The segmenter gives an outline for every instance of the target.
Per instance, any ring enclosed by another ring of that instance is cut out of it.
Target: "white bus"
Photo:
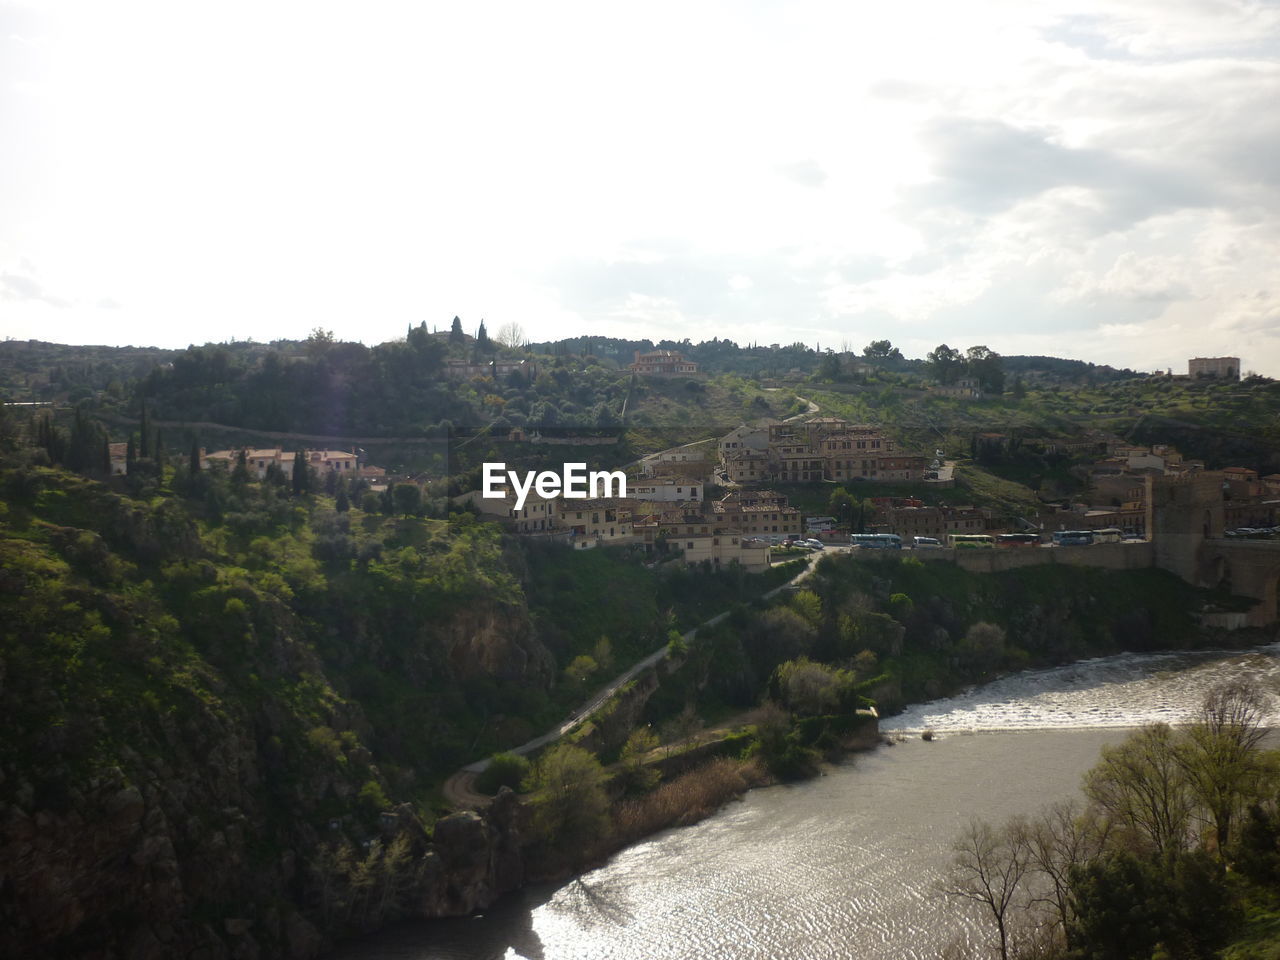
[[[1123,539],[1124,535],[1122,530],[1115,527],[1098,529],[1093,531],[1093,543],[1108,543],[1119,542]]]
[[[901,537],[897,534],[887,533],[879,534],[851,534],[850,539],[850,545],[866,549],[902,549]]]
[[[947,546],[956,549],[994,549],[994,536],[983,534],[946,534]]]

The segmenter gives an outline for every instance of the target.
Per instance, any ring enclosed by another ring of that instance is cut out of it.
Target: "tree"
[[[1019,826],[1024,832],[1032,868],[1048,881],[1048,891],[1038,899],[1049,906],[1064,936],[1068,950],[1071,946],[1071,927],[1074,916],[1071,903],[1071,872],[1091,862],[1101,854],[1107,837],[1107,823],[1098,817],[1092,808],[1082,812],[1074,801],[1064,801],[1052,805],[1033,820]]]
[[[607,775],[596,757],[582,748],[568,744],[561,744],[550,748],[538,760],[526,786],[532,794],[534,832],[547,847],[559,851],[572,851],[569,857],[584,860],[609,828],[609,802],[604,787]]]
[[[849,676],[827,665],[802,659],[783,664],[777,671],[778,684],[784,703],[797,713],[813,716],[823,716],[837,712],[843,690],[848,686]]]
[[[236,464],[232,472],[231,478],[234,485],[242,487],[250,481],[251,477],[248,467],[246,450],[242,448],[237,455]]]
[[[189,472],[192,477],[198,477],[201,472],[201,450],[198,438],[192,439],[189,461]]]
[[[311,332],[304,344],[307,354],[314,359],[324,355],[335,342],[334,332],[316,326]]]
[[[144,401],[142,405],[140,429],[140,446],[137,455],[142,459],[147,459],[152,456],[153,450],[148,406]]]
[[[962,354],[944,343],[937,347],[925,357],[931,374],[940,384],[949,385],[954,383],[964,373],[964,360]]]
[[[1176,754],[1174,733],[1166,723],[1145,725],[1117,746],[1103,746],[1101,762],[1085,774],[1084,792],[1120,828],[1127,829],[1138,843],[1156,855],[1173,854],[1185,849],[1194,799]]]
[[[348,513],[351,505],[345,484],[339,487],[335,501],[335,510],[339,513]]]
[[[1016,376],[1012,388],[1012,395],[1013,399],[1020,401],[1026,398],[1026,388],[1023,380],[1020,376]]]
[[[977,380],[980,388],[984,393],[1001,394],[1004,389],[1004,370],[1001,356],[983,345],[968,348],[964,367],[969,376]]]
[[[1266,704],[1261,689],[1253,681],[1237,680],[1218,684],[1206,694],[1196,722],[1187,728],[1177,746],[1175,756],[1195,800],[1207,813],[1214,826],[1218,854],[1223,856],[1231,839],[1232,826],[1250,804],[1257,800],[1268,768],[1262,755],[1261,743],[1266,734]]]
[[[450,344],[461,344],[465,342],[465,335],[462,328],[460,317],[456,316],[453,318],[449,338]]]
[[[1123,850],[1072,868],[1069,873],[1071,892],[1071,919],[1067,933],[1070,942],[1076,945],[1075,956],[1085,960],[1133,960],[1150,958],[1165,932],[1168,904],[1160,877],[1152,864]]]
[[[483,318],[480,323],[476,337],[476,347],[479,352],[491,352],[493,347],[488,336]]]
[[[854,498],[842,487],[837,487],[829,497],[827,506],[830,514],[841,522],[851,523],[854,509]]]
[[[943,889],[946,894],[982,905],[990,914],[997,931],[1001,959],[1009,960],[1009,924],[1012,908],[1031,861],[1025,829],[1015,820],[1001,830],[974,818],[953,845],[953,858]]]
[[[644,792],[652,789],[658,782],[661,776],[659,769],[644,763],[645,757],[659,747],[659,738],[649,725],[635,729],[631,734],[621,750],[618,776],[625,789],[635,792]]]
[[[526,342],[525,332],[519,324],[512,321],[504,324],[499,330],[496,336],[496,342],[509,349],[514,350],[521,348]]]
[[[492,795],[497,793],[503,785],[515,790],[519,790],[521,785],[530,773],[531,765],[527,759],[515,753],[498,753],[493,755],[484,770],[476,777],[475,786],[480,793]]]
[[[565,680],[575,689],[582,689],[598,671],[599,667],[596,661],[592,656],[583,654],[574,658],[564,670]]]
[[[833,351],[829,350],[822,356],[819,364],[818,373],[818,378],[826,380],[835,380],[839,378],[841,371],[839,357]]]
[[[409,483],[397,483],[394,487],[393,494],[395,511],[403,516],[415,515],[421,510],[422,500],[421,488],[417,484]]]
[[[293,463],[291,480],[293,493],[297,495],[305,494],[310,491],[311,487],[309,473],[309,465],[303,451],[299,449],[295,454]]]
[[[883,340],[874,340],[864,347],[862,352],[865,359],[871,360],[900,359],[902,354],[888,339]]]

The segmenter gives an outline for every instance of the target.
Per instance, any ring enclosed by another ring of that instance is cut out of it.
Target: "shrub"
[[[529,761],[521,756],[506,752],[493,755],[486,769],[476,778],[475,787],[478,792],[490,795],[496,794],[503,785],[515,790],[519,790],[521,784],[527,777],[531,768]]]

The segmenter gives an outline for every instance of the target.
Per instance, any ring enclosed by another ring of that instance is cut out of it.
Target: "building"
[[[467,380],[479,377],[488,377],[496,380],[501,377],[506,377],[518,372],[530,382],[537,378],[539,370],[535,362],[528,360],[500,360],[496,359],[487,362],[471,363],[461,360],[446,360],[441,372],[445,378],[453,380]]]
[[[588,549],[600,546],[633,542],[635,538],[633,531],[633,501],[629,499],[608,499],[561,501],[558,505],[558,525],[569,533],[571,545],[576,549]]]
[[[328,450],[304,450],[303,455],[309,465],[321,478],[330,473],[341,476],[354,477],[361,474],[359,455],[352,451]],[[296,453],[278,448],[243,449],[250,475],[262,480],[273,465],[286,477],[291,478]],[[201,466],[206,469],[217,466],[233,470],[242,450],[236,449],[207,452],[201,448]]]
[[[483,516],[500,521],[508,528],[519,534],[543,534],[555,532],[560,528],[557,522],[557,498],[541,498],[533,490],[529,491],[522,507],[516,509],[517,495],[510,487],[504,486],[505,495],[500,498],[486,498],[481,490],[471,491],[456,498],[458,502],[471,505]]]
[[[680,377],[695,376],[699,374],[698,363],[686,359],[679,352],[670,350],[658,350],[643,354],[638,351],[634,351],[634,362],[628,366],[632,372],[646,376],[671,376]]]
[[[111,476],[121,476],[127,474],[127,462],[128,442],[118,442],[116,443],[109,443],[109,453],[111,465]]]
[[[731,530],[718,530],[710,534],[689,535],[669,542],[682,551],[683,561],[687,566],[701,564],[714,570],[736,565],[749,572],[760,572],[770,567],[770,545],[764,542],[743,537],[739,532]]]
[[[768,450],[770,438],[770,429],[778,422],[766,420],[753,425],[741,425],[719,440],[717,446],[719,457],[722,461],[747,451],[762,453]]]
[[[768,439],[764,441],[765,425],[738,428],[722,438],[718,445],[727,475],[736,483],[765,482],[771,481],[796,483],[866,479],[886,481],[922,481],[926,470],[925,458],[898,452],[896,441],[874,425],[852,423],[836,417],[823,417],[804,422],[778,422],[767,424]]]
[[[1204,377],[1211,377],[1227,380],[1240,380],[1240,359],[1236,357],[1219,357],[1217,358],[1193,358],[1188,361],[1189,376],[1193,378]]]
[[[712,505],[715,523],[739,530],[743,536],[778,536],[799,535],[802,530],[802,520],[799,509],[789,505],[788,498],[773,491],[734,491]]]
[[[930,385],[929,390],[933,394],[941,396],[962,399],[981,399],[981,393],[977,380],[968,378],[962,378],[950,385],[938,384]]]
[[[991,512],[968,506],[951,507],[947,506],[893,506],[880,509],[875,526],[884,528],[884,532],[897,533],[906,544],[914,537],[921,536],[943,540],[948,533],[982,534],[988,530]]]
[[[693,501],[700,502],[703,498],[703,481],[673,475],[640,479],[628,482],[628,492],[632,500],[674,502]]]

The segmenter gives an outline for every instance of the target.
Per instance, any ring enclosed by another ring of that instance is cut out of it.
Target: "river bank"
[[[908,737],[897,745],[833,764],[812,781],[756,789],[693,826],[663,831],[614,853],[605,863],[569,881],[525,886],[474,918],[407,924],[339,949],[333,960],[495,960],[500,957],[558,960],[606,956],[627,960],[651,957],[810,957],[853,954],[874,958],[936,958],[949,947],[976,948],[986,932],[980,921],[935,895],[932,886],[946,864],[951,839],[971,814],[995,821],[1077,795],[1080,775],[1096,762],[1100,746],[1122,739],[1129,728],[1154,719],[1175,720],[1186,715],[1214,683],[1244,674],[1280,687],[1280,644],[1242,652],[1224,650],[1121,654],[1007,677],[949,699],[922,704],[882,724],[885,735]],[[926,720],[938,735],[932,743],[906,732]]]

